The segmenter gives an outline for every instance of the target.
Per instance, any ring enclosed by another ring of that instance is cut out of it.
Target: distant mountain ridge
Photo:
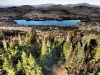
[[[99,5],[94,5],[86,3],[81,3],[77,4],[70,4],[74,7],[77,6],[81,6],[92,7],[100,7]]]
[[[33,7],[37,8],[46,7],[57,6],[61,6],[65,7],[63,6],[68,7],[73,7],[80,6],[93,7],[100,7],[99,5],[94,5],[86,3],[79,3],[77,4],[64,4],[66,5],[60,4],[46,4],[34,5],[28,5],[16,6],[0,6],[0,8],[13,7],[27,7],[25,8],[29,7]]]
[[[59,20],[74,19],[93,19],[100,20],[100,6],[98,5],[93,5],[86,3],[80,3],[78,4],[69,4],[65,5],[59,4],[49,4],[33,5],[28,5],[16,6],[8,7],[8,6],[3,8],[2,6],[0,9],[0,19],[5,19],[13,17],[11,18],[16,19],[28,19],[26,18],[33,20]]]

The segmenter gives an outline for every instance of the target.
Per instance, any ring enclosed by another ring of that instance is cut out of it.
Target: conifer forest
[[[45,34],[45,31],[39,32],[37,33],[35,29],[28,33],[22,33],[14,30],[12,35],[12,31],[0,31],[0,75],[100,75],[100,34],[99,32],[91,31],[86,31],[72,30],[74,29],[68,30],[47,30]],[[9,33],[9,35],[5,35]]]

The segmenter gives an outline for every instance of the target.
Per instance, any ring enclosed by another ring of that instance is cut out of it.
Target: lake
[[[17,23],[15,24],[22,25],[52,25],[65,26],[74,26],[79,24],[80,22],[80,20],[65,20],[61,21],[51,20],[40,21],[36,21],[32,20],[33,21],[21,20],[13,20]]]

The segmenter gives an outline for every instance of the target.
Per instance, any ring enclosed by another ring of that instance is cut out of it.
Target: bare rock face
[[[68,75],[68,71],[67,70],[63,64],[63,62],[61,61],[59,62],[53,66],[53,75]]]
[[[64,69],[61,74],[58,75],[68,75],[68,71],[65,69]]]
[[[56,69],[53,73],[53,75],[68,75],[68,71],[63,67],[57,67],[59,68],[54,68]]]

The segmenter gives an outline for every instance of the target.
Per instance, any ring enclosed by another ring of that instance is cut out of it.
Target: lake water
[[[33,21],[21,20],[13,20],[17,23],[15,24],[22,25],[52,25],[65,26],[71,26],[78,25],[80,22],[80,20],[67,20],[59,21],[51,20],[41,21],[37,21],[31,20]]]

